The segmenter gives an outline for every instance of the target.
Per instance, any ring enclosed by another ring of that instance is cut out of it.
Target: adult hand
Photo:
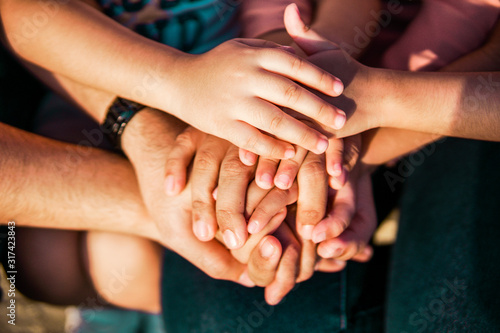
[[[160,235],[160,243],[179,254],[213,278],[233,281],[249,286],[254,286],[248,279],[246,273],[246,266],[237,261],[231,254],[226,247],[215,240],[204,242],[197,239],[192,232],[191,213],[191,192],[189,187],[174,197],[167,197],[164,190],[163,181],[165,173],[165,162],[176,137],[186,126],[174,118],[160,111],[149,109],[145,109],[135,116],[128,125],[122,137],[122,145],[126,154],[134,166],[143,199],[150,215],[156,222]],[[260,255],[257,250],[254,255]],[[254,256],[252,260],[259,260]]]

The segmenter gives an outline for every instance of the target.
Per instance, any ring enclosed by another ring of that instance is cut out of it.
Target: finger
[[[255,180],[258,186],[263,189],[271,189],[274,185],[274,177],[280,160],[275,159],[259,158],[259,160],[256,172],[256,176]],[[296,158],[296,154],[294,158]]]
[[[226,137],[232,138],[231,143],[243,149],[267,158],[284,159],[294,158],[295,154],[295,150],[292,144],[273,138],[267,134],[263,133],[253,126],[245,122],[235,121],[230,124]]]
[[[217,230],[217,221],[215,211],[215,201],[212,194],[216,188],[221,164],[230,143],[212,136],[208,136],[198,150],[193,165],[193,169],[191,174],[192,184],[191,182],[192,203],[193,232],[200,241],[207,241],[213,239]]]
[[[343,139],[344,145],[344,169],[349,172],[353,170],[359,160],[362,143],[362,135],[357,135],[346,137]]]
[[[319,243],[331,238],[337,237],[348,228],[356,211],[356,194],[351,183],[349,183],[340,190],[336,194],[331,211],[328,214],[323,220],[315,226],[312,235],[312,242]]]
[[[252,166],[257,162],[258,156],[255,154],[249,151],[240,148],[239,153],[240,159],[242,162],[244,164],[248,166]]]
[[[302,240],[302,245],[300,261],[300,270],[296,281],[297,283],[305,281],[311,278],[314,273],[317,259],[317,245],[311,241],[307,240]]]
[[[185,188],[187,169],[196,151],[199,136],[203,134],[196,129],[188,126],[182,133],[177,136],[173,147],[168,156],[166,164],[165,193],[169,196],[174,196],[180,193]]]
[[[273,282],[266,287],[265,292],[265,298],[268,304],[275,305],[279,303],[293,288],[299,272],[300,266],[300,244],[291,230],[284,222],[273,235],[280,241],[282,248],[282,256]]]
[[[364,248],[351,258],[351,260],[359,262],[368,262],[373,256],[373,249],[370,245],[366,245]]]
[[[357,256],[363,258],[363,252],[371,238],[376,227],[376,215],[371,187],[371,181],[369,175],[366,175],[358,181],[358,200],[358,210],[352,221],[346,230],[336,238],[326,240],[318,245],[318,254],[325,258],[335,258],[341,260],[348,260]],[[364,254],[365,257],[368,257],[369,252]]]
[[[279,228],[286,216],[286,209],[284,209],[274,216],[271,220],[260,232],[256,234],[250,235],[248,239],[245,243],[243,247],[235,250],[231,250],[232,255],[241,263],[248,263],[251,255],[261,240],[265,237],[275,232]]]
[[[318,271],[328,273],[333,273],[342,271],[345,267],[346,265],[346,261],[342,261],[333,259],[322,259],[320,260],[319,260],[315,267],[315,270]]]
[[[222,163],[220,171],[217,194],[216,209],[216,215],[218,224],[223,236],[224,242],[229,249],[236,249],[242,247],[247,238],[247,231],[245,215],[245,201],[247,188],[252,177],[254,168],[244,165],[240,160],[238,154],[238,148],[231,145]]]
[[[340,49],[337,45],[329,41],[312,30],[307,27],[300,17],[300,13],[296,4],[291,4],[285,9],[284,18],[285,26],[288,33],[294,40],[297,45],[308,55],[311,55],[323,51]]]
[[[251,280],[258,286],[264,287],[270,284],[274,279],[278,265],[280,261],[282,250],[280,242],[275,237],[268,235],[263,238],[251,254],[248,264],[248,274]]]
[[[299,169],[307,154],[307,150],[301,147],[297,147],[295,157],[291,159],[287,160],[282,160],[279,165],[278,169],[274,178],[274,184],[280,189],[285,190],[290,188],[294,182],[297,175]]]
[[[299,194],[297,204],[297,217],[296,219],[297,231],[302,238],[306,240],[311,240],[314,227],[317,224],[324,218],[326,210],[328,197],[328,189],[326,168],[324,155],[317,155],[308,153],[298,173],[297,177],[299,189]]]
[[[295,183],[289,190],[281,190],[277,188],[272,189],[262,200],[257,206],[249,219],[247,229],[250,234],[254,234],[260,232],[276,214],[286,209],[286,206],[294,203],[297,199],[297,184]]]
[[[289,47],[280,45],[269,41],[254,39],[237,39],[238,42],[245,45],[265,49],[261,53],[271,57],[263,59],[262,63],[267,70],[284,75],[295,81],[299,82],[309,87],[331,96],[336,97],[343,93],[343,83],[337,78],[331,74],[307,62],[304,62],[301,57],[295,55],[295,51]],[[332,43],[328,42],[325,46],[324,51],[328,45],[329,49],[338,49],[338,47],[332,48]]]
[[[266,196],[270,191],[270,189],[263,189],[257,185],[256,180],[255,180],[250,183],[247,190],[247,193],[245,213],[245,216],[248,220],[253,213],[255,209],[259,204]]]
[[[263,84],[254,86],[254,93],[261,98],[274,104],[289,108],[312,119],[328,128],[341,129],[344,125],[346,121],[346,113],[324,100],[320,97],[298,84],[280,75],[281,73],[274,72],[267,74],[267,84]],[[278,125],[284,120],[289,118],[277,118],[276,123],[271,125],[271,128]],[[277,117],[277,113],[268,112],[272,117]],[[300,59],[304,64],[297,66],[305,66],[306,60]]]
[[[325,154],[326,160],[327,171],[330,177],[329,182],[330,186],[334,189],[339,189],[343,187],[345,183],[346,179],[346,173],[343,166],[344,152],[344,143],[343,139],[336,139],[334,138],[329,140],[329,146]]]
[[[253,105],[255,108],[255,112],[249,112],[243,115],[241,119],[242,120],[264,132],[269,133],[279,139],[305,148],[319,154],[325,152],[328,146],[328,138],[317,130],[305,124],[301,121],[291,116],[278,107],[264,100],[258,99]],[[262,92],[256,92],[263,98],[267,98],[270,102],[273,98],[277,101],[280,99],[275,96],[281,94],[280,88],[273,85],[266,89],[261,86]],[[323,103],[323,100],[309,92],[306,92]],[[306,91],[291,81],[289,85],[295,86],[299,89]],[[301,103],[295,104],[291,102],[288,104],[294,104],[296,109]],[[280,81],[283,79],[276,76],[276,81]]]

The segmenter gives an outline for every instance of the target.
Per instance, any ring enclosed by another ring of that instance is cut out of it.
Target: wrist
[[[370,128],[387,127],[396,127],[400,124],[399,115],[401,114],[400,110],[404,109],[401,98],[397,94],[398,90],[398,86],[401,82],[402,78],[400,72],[384,69],[372,68],[368,68],[368,85],[366,88],[370,96],[369,103],[365,106],[373,110],[372,114],[374,115],[374,125]]]
[[[135,116],[131,120],[125,129],[122,135],[122,147],[123,151],[136,169],[144,161],[148,161],[152,162],[159,156],[164,156],[163,152],[171,147],[177,135],[184,129],[186,125],[174,117],[167,114],[161,111],[154,109],[148,107],[144,109]]]

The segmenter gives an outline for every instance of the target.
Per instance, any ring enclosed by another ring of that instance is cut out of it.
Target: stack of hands
[[[342,270],[347,260],[368,261],[373,253],[368,243],[376,227],[376,220],[369,169],[359,161],[362,142],[360,132],[377,126],[376,121],[364,116],[358,108],[354,117],[352,100],[346,95],[341,81],[318,68],[334,73],[347,83],[365,67],[353,60],[335,45],[308,29],[301,20],[296,7],[290,5],[285,14],[286,28],[298,48],[281,47],[285,55],[292,56],[293,62],[287,69],[304,84],[320,91],[315,94],[286,78],[279,68],[256,69],[286,85],[286,101],[265,100],[257,92],[255,97],[234,101],[238,96],[228,96],[222,115],[218,105],[205,107],[220,112],[217,119],[210,121],[199,115],[189,123],[203,122],[231,142],[186,125],[163,112],[149,108],[139,113],[128,126],[122,138],[123,149],[134,166],[144,201],[159,230],[158,241],[178,253],[212,277],[234,281],[246,286],[263,286],[267,303],[276,304],[299,282],[309,279],[315,271],[334,272]],[[229,52],[224,48],[252,45],[253,41],[239,40],[226,43],[198,58],[208,62],[213,52]],[[231,70],[243,81],[249,77],[227,62]],[[196,107],[193,102],[183,101],[183,106]],[[235,108],[245,109],[234,119]],[[264,47],[275,48],[280,46],[266,42]],[[272,93],[271,86],[257,88]],[[267,48],[259,48],[261,54],[265,54]],[[255,41],[257,46],[263,46],[261,41]]]

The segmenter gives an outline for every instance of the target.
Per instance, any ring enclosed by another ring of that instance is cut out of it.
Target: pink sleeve
[[[408,28],[401,39],[392,46],[386,53],[383,60],[384,67],[402,70],[414,70],[431,71],[439,69],[460,57],[475,50],[483,43],[499,17],[500,9],[500,1],[496,0],[426,0],[421,11]]]
[[[296,3],[299,8],[302,18],[308,25],[311,21],[312,9],[311,0],[243,0],[241,7],[242,37],[254,38],[271,31],[284,29],[283,15],[286,6],[294,2]]]

